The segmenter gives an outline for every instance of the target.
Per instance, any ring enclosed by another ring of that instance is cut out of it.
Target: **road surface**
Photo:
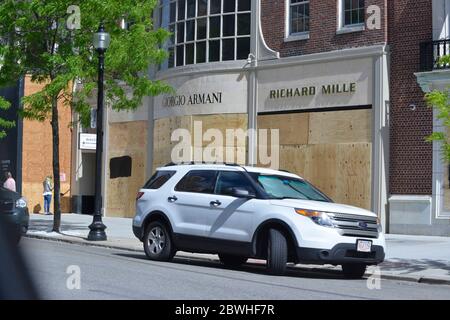
[[[147,260],[144,253],[78,245],[45,240],[23,238],[20,246],[27,260],[31,273],[41,297],[45,299],[197,299],[313,299],[450,299],[450,285],[434,285],[392,280],[381,280],[379,289],[369,290],[366,279],[356,280],[344,280],[340,273],[325,271],[321,272],[290,269],[286,276],[279,277],[266,275],[263,266],[255,265],[246,265],[237,270],[227,269],[217,262],[203,261],[175,257],[174,261],[169,263],[151,261]]]

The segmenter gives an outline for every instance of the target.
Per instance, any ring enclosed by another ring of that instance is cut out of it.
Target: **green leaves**
[[[13,83],[19,78],[29,74],[34,81],[46,84],[42,90],[23,99],[24,107],[21,115],[27,118],[39,120],[48,119],[51,115],[51,104],[54,97],[59,97],[64,104],[69,105],[79,114],[83,124],[89,124],[90,110],[89,101],[95,100],[92,95],[96,86],[98,57],[92,45],[92,36],[97,30],[99,23],[103,21],[107,32],[111,34],[111,43],[105,57],[105,94],[109,105],[116,110],[134,110],[140,106],[144,97],[171,92],[171,88],[166,83],[150,79],[148,75],[150,67],[162,63],[167,57],[167,52],[160,48],[170,34],[164,29],[155,30],[151,17],[158,0],[30,0],[26,1],[2,0],[0,4],[0,39],[5,39],[0,44],[0,60],[2,64],[0,75],[0,87]],[[67,13],[67,8],[72,5],[80,7],[80,30],[66,30],[66,22],[72,12]],[[121,29],[120,21],[125,18],[131,24],[127,30]],[[82,83],[74,92],[73,85],[77,80]]]
[[[6,135],[6,130],[4,129],[10,129],[14,127],[16,122],[3,119],[0,116],[0,139],[4,138]],[[10,102],[6,100],[2,97],[0,97],[0,111],[9,109],[10,105]]]
[[[428,106],[433,108],[438,111],[436,117],[443,122],[442,123],[446,128],[450,128],[450,113],[449,94],[449,90],[441,91],[437,90],[433,90],[425,95],[425,100]],[[431,142],[435,141],[440,142],[442,154],[444,158],[447,162],[450,162],[450,147],[448,134],[448,130],[444,131],[434,132],[426,138],[426,141]]]

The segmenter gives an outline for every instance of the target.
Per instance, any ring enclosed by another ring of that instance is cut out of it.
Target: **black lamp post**
[[[93,37],[93,44],[98,54],[99,59],[98,72],[98,91],[96,129],[97,127],[96,138],[96,165],[95,188],[95,209],[92,223],[89,227],[90,231],[88,235],[88,240],[95,241],[101,241],[108,240],[105,231],[106,227],[102,221],[102,180],[101,182],[102,174],[102,161],[103,139],[103,120],[104,98],[104,55],[109,46],[110,40],[110,35],[105,31],[103,23],[101,23],[97,32]]]

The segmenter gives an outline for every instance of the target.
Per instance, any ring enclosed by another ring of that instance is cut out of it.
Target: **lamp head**
[[[93,42],[94,48],[98,51],[105,51],[108,49],[110,42],[110,34],[106,32],[105,33],[104,24],[100,23],[98,31],[93,35]]]

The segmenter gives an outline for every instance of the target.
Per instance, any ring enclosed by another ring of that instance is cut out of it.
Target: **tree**
[[[427,105],[437,110],[437,119],[441,120],[445,128],[450,128],[450,106],[449,101],[450,97],[450,93],[449,89],[441,90],[437,90],[435,89],[425,95],[425,100]],[[425,139],[430,142],[436,141],[441,143],[441,150],[443,158],[446,162],[450,162],[450,143],[449,134],[448,130],[444,131],[440,131],[434,132]],[[450,64],[450,55],[440,57],[438,64],[444,66]]]
[[[161,46],[170,34],[166,30],[154,28],[151,17],[158,0],[2,0],[0,4],[0,39],[4,39],[0,47],[0,54],[2,61],[0,72],[0,87],[6,86],[27,75],[35,82],[43,84],[43,89],[39,92],[23,98],[23,108],[20,115],[26,118],[41,121],[50,119],[52,129],[53,149],[52,161],[54,181],[54,216],[53,231],[59,232],[61,215],[60,198],[59,141],[58,103],[71,108],[79,114],[82,125],[89,126],[91,105],[87,101],[95,92],[97,78],[97,56],[92,44],[92,36],[97,30],[100,22],[104,23],[106,31],[111,34],[111,43],[105,57],[105,97],[108,105],[117,110],[133,110],[139,107],[144,97],[171,92],[171,88],[164,82],[153,80],[149,77],[148,69],[163,62],[167,57],[167,53]],[[128,21],[128,27],[124,29],[120,21]],[[77,81],[83,84],[74,90]]]

